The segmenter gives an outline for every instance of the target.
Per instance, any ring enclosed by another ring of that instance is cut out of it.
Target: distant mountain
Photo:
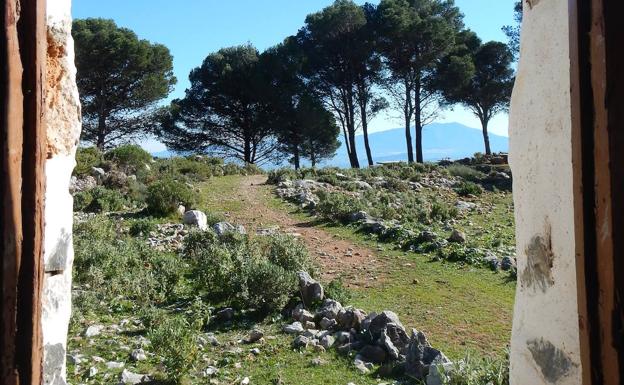
[[[481,130],[473,128],[457,123],[433,123],[423,128],[423,151],[425,161],[438,161],[445,158],[458,159],[471,156],[477,152],[484,152],[483,136]],[[404,128],[400,128],[369,134],[369,140],[374,162],[395,161],[407,161],[407,151]],[[489,137],[492,151],[497,152],[508,152],[508,138],[490,133]],[[348,168],[349,162],[346,148],[343,144],[337,152],[336,157],[324,164]],[[358,157],[362,166],[367,164],[363,135],[358,135],[356,139]],[[414,134],[412,130],[412,138],[414,141]]]
[[[432,123],[423,129],[423,148],[425,161],[438,161],[445,158],[458,159],[471,156],[477,152],[484,152],[484,144],[481,130],[473,128],[457,123]],[[369,139],[374,162],[399,161],[407,161],[407,152],[403,127],[370,134]],[[346,148],[343,143],[334,158],[325,162],[320,166],[350,167]],[[508,152],[508,137],[489,134],[492,151],[497,152]],[[357,153],[362,167],[367,164],[363,135],[356,136]],[[151,155],[163,158],[175,156],[176,152],[168,151],[161,151]],[[262,165],[268,169],[274,168],[278,165]],[[286,167],[289,164],[281,164]]]

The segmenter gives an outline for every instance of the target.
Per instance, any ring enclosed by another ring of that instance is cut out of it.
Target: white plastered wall
[[[510,111],[510,162],[514,175],[514,194],[518,259],[518,280],[511,348],[511,383],[515,385],[568,384],[581,384],[581,375],[576,281],[573,182],[569,29],[569,6],[567,0],[525,0],[520,63]]]
[[[67,335],[71,311],[71,294],[73,251],[72,229],[73,217],[73,200],[69,192],[70,179],[75,163],[75,153],[81,129],[80,107],[75,78],[74,51],[71,35],[71,0],[47,0],[47,37],[48,49],[45,97],[46,105],[47,156],[46,165],[45,224],[44,258],[45,272],[44,278],[42,322],[44,353],[44,384],[62,385],[66,383],[65,365],[66,361]]]

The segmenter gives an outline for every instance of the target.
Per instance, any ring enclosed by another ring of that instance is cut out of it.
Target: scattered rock
[[[301,323],[297,321],[291,324],[283,326],[283,331],[288,334],[298,334],[304,332],[304,329]]]
[[[92,378],[96,376],[98,373],[99,372],[97,368],[95,367],[90,367],[88,377]]]
[[[125,363],[124,362],[120,362],[110,361],[105,364],[108,370],[109,369],[120,369],[124,367],[125,365]]]
[[[516,265],[515,261],[510,257],[506,256],[507,257],[503,257],[500,265],[501,269],[505,271],[508,271],[515,267]]]
[[[253,329],[249,334],[243,341],[243,342],[247,344],[251,344],[257,342],[263,338],[264,337],[264,333],[257,329]]]
[[[358,356],[361,356],[363,361],[378,364],[385,362],[388,356],[387,352],[382,347],[374,345],[366,345],[359,351]]]
[[[425,380],[431,365],[443,365],[451,363],[449,359],[441,352],[430,345],[426,337],[423,333],[416,330],[413,330],[408,349],[406,358],[405,371],[407,375],[418,380]]]
[[[320,344],[323,348],[327,350],[333,346],[335,342],[335,338],[331,335],[327,334],[329,335],[325,335],[320,341]]]
[[[246,234],[246,229],[241,225],[235,226],[228,222],[219,222],[219,223],[214,224],[213,229],[217,235],[222,236],[227,233],[232,232],[238,233],[241,234]]]
[[[208,366],[205,370],[204,372],[205,376],[211,377],[218,373],[218,368],[217,368],[213,366]]]
[[[240,383],[240,385],[249,385],[250,383],[250,379],[247,377],[245,377]]]
[[[261,352],[259,348],[254,348],[249,351],[255,356],[260,355]]]
[[[310,342],[310,340],[309,338],[302,335],[299,335],[293,342],[293,347],[296,348],[306,347]]]
[[[142,349],[136,349],[132,351],[131,355],[131,359],[136,362],[137,361],[143,361],[147,359],[147,357],[145,351]]]
[[[478,206],[475,203],[463,201],[460,200],[456,202],[455,207],[460,211],[469,211],[474,209]]]
[[[231,321],[234,317],[235,314],[234,309],[230,308],[226,308],[217,312],[215,316],[217,320],[222,321]]]
[[[434,242],[438,237],[436,233],[432,231],[428,230],[423,230],[418,236],[418,240],[421,242]]]
[[[104,326],[102,325],[91,325],[86,329],[85,334],[84,332],[85,337],[90,338],[100,335],[104,328]]]
[[[453,230],[453,231],[448,239],[449,242],[458,243],[465,243],[466,241],[466,237],[464,233],[458,230]]]
[[[323,317],[319,322],[319,326],[324,330],[330,330],[334,328],[337,324],[336,320],[334,319],[330,319],[326,317]]]
[[[120,382],[123,384],[137,384],[142,382],[146,380],[146,376],[142,374],[138,374],[131,372],[126,369],[124,369],[120,376]]]
[[[304,305],[308,306],[321,301],[324,299],[324,290],[321,284],[315,280],[306,272],[299,272],[298,274],[300,291]],[[305,321],[300,319],[303,323]]]
[[[329,299],[325,299],[322,305],[318,311],[317,310],[316,317],[319,319],[325,318],[332,319],[336,319],[337,316],[343,308],[341,304],[335,300]]]
[[[184,224],[193,226],[197,226],[199,229],[203,231],[208,229],[208,219],[205,214],[201,211],[197,210],[187,211],[184,215]]]

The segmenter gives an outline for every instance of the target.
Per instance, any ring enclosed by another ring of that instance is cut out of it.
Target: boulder
[[[425,380],[429,372],[431,365],[446,365],[451,363],[449,359],[441,352],[430,345],[426,337],[423,333],[413,329],[409,345],[407,351],[405,369],[406,375],[407,375],[417,380]]]
[[[315,280],[306,272],[299,272],[298,274],[300,291],[302,298],[303,303],[307,306],[311,305],[318,302],[323,301],[324,297],[324,290],[321,284]]]
[[[131,352],[131,359],[136,362],[146,360],[147,358],[145,351],[142,349],[136,349]]]
[[[379,342],[380,346],[384,347],[391,359],[395,360],[399,360],[398,359],[400,355],[399,349],[394,345],[391,339],[388,335],[386,329],[384,329],[379,340]]]
[[[336,319],[337,316],[343,308],[341,304],[335,300],[329,299],[325,299],[316,314],[316,318],[320,320],[320,319],[325,318],[332,319]]]
[[[311,341],[309,338],[302,335],[299,335],[293,342],[293,347],[296,348],[306,347],[310,342]]]
[[[361,322],[365,319],[366,315],[364,311],[350,307],[341,310],[338,314],[336,318],[338,325],[341,329],[348,330],[352,329],[359,330],[360,328]]]
[[[217,320],[222,321],[229,321],[233,319],[235,314],[235,313],[234,309],[230,308],[226,308],[219,311],[215,314]]]
[[[103,330],[104,330],[104,326],[102,325],[91,325],[86,329],[84,334],[86,338],[91,338],[100,335]]]
[[[501,269],[505,271],[508,271],[514,268],[516,265],[515,260],[510,257],[506,256],[505,258],[504,256],[500,264]]]
[[[398,317],[394,312],[390,311],[384,311],[372,319],[369,327],[368,328],[369,332],[376,338],[380,337],[383,330],[387,328],[390,323],[394,324],[398,330],[403,330],[404,333],[405,330]]]
[[[466,237],[464,233],[458,230],[453,230],[453,231],[448,239],[449,242],[458,243],[465,243],[466,241]]]
[[[323,317],[319,322],[319,326],[324,330],[332,330],[337,324],[336,320],[334,319],[330,319],[326,317]]]
[[[386,361],[388,355],[385,349],[379,346],[373,345],[366,345],[359,351],[358,356],[360,356],[362,361],[369,362],[377,364],[380,364]]]
[[[353,183],[356,187],[357,188],[361,190],[370,190],[373,188],[369,183],[362,181],[356,180],[358,181],[354,181]]]
[[[460,211],[469,211],[474,209],[478,206],[475,203],[463,201],[460,200],[456,202],[455,207]]]
[[[303,325],[299,322],[298,321],[291,324],[286,325],[283,327],[283,331],[288,334],[298,334],[304,332],[304,330]]]
[[[144,382],[146,380],[146,376],[142,374],[139,374],[131,372],[126,369],[124,369],[120,375],[120,380],[119,380],[121,384],[136,384]]]
[[[293,319],[302,323],[305,323],[310,321],[314,321],[314,316],[312,313],[305,309],[301,308],[298,308],[293,311]]]
[[[246,234],[246,231],[244,227],[240,225],[236,226],[235,226],[228,222],[220,222],[213,225],[213,229],[218,236],[222,236],[227,233],[233,232],[241,234]]]
[[[183,220],[184,224],[198,227],[200,230],[204,231],[208,229],[207,218],[206,214],[201,211],[197,210],[187,211],[184,215]]]
[[[499,261],[497,256],[491,252],[487,251],[485,257],[484,256],[484,261],[487,266],[494,271],[498,271],[498,270],[500,266],[500,261]]]
[[[261,330],[255,329],[249,333],[249,335],[242,341],[247,344],[251,344],[257,342],[263,338],[264,334]]]
[[[418,236],[418,240],[421,242],[434,242],[437,238],[438,237],[436,233],[432,231],[428,230],[423,230],[425,231],[420,232]]]
[[[327,350],[333,346],[335,342],[335,338],[331,335],[330,334],[323,336],[320,340],[320,345]]]
[[[359,211],[354,213],[350,214],[349,218],[350,222],[357,222],[362,221],[373,220],[373,217],[368,214],[367,212],[363,211]]]

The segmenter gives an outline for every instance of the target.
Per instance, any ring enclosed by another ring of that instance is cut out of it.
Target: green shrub
[[[153,159],[151,154],[140,147],[141,146],[128,144],[129,145],[123,145],[109,151],[105,155],[105,159],[111,161],[126,173],[135,173],[138,171],[146,169],[146,165],[149,165]]]
[[[277,312],[283,308],[297,287],[296,273],[303,270],[310,271],[312,264],[305,248],[293,239],[283,236],[268,237],[251,240],[246,236],[234,233],[219,237],[209,231],[192,233],[184,241],[184,255],[191,264],[197,291],[201,293],[213,304],[231,306],[240,310],[254,309],[264,315]]]
[[[316,208],[316,212],[322,216],[328,219],[347,222],[351,214],[365,209],[366,205],[359,198],[340,193],[320,191],[318,195],[319,197],[319,202]]]
[[[112,190],[99,186],[89,191],[92,198],[90,203],[83,210],[87,212],[102,213],[119,211],[124,208],[126,201],[122,194],[116,190]],[[89,200],[87,196],[81,199]]]
[[[93,201],[93,196],[91,191],[80,191],[73,196],[73,207],[74,211],[84,211],[90,206]]]
[[[143,219],[139,219],[132,222],[129,229],[129,234],[134,237],[147,237],[150,233],[156,229],[156,224],[153,220],[144,218]]]
[[[337,301],[343,304],[348,303],[352,297],[351,293],[348,288],[345,287],[342,279],[338,278],[331,281],[325,287],[325,294],[326,298],[329,298]]]
[[[475,358],[471,356],[467,356],[451,369],[448,381],[444,384],[451,385],[479,385],[483,384],[494,385],[509,385],[509,360],[508,356],[504,359],[480,358]]]
[[[472,182],[466,181],[459,183],[455,188],[454,188],[458,195],[463,196],[468,196],[473,195],[478,196],[482,194],[483,190],[480,186]]]
[[[453,164],[446,167],[451,176],[460,177],[467,181],[476,182],[482,180],[486,175],[475,169],[475,168],[460,164]]]
[[[451,244],[445,249],[438,249],[438,258],[451,262],[459,262],[472,265],[479,265],[483,263],[484,253],[480,250],[475,248],[467,247],[457,244]]]
[[[189,186],[182,182],[177,181],[170,178],[166,178],[155,182],[148,186],[146,199],[147,209],[152,215],[161,216],[168,216],[177,212],[179,205],[183,205],[188,209],[192,208],[196,202],[194,193]]]
[[[459,214],[457,208],[450,206],[443,202],[441,202],[436,199],[432,199],[431,208],[429,215],[429,218],[433,221],[445,221],[454,218]]]
[[[154,352],[162,358],[162,362],[166,370],[167,376],[177,384],[184,382],[190,372],[198,362],[201,354],[197,339],[200,327],[198,324],[189,322],[185,317],[179,315],[171,317],[163,317],[161,322],[157,323],[155,327],[149,332],[148,336],[154,349]]]
[[[93,167],[99,167],[103,159],[103,155],[101,151],[95,147],[90,147],[86,148],[78,147],[76,154],[76,166],[74,170],[74,175],[81,176],[90,175]]]
[[[129,310],[126,305],[135,306],[149,306],[163,303],[174,297],[176,289],[185,272],[184,267],[175,254],[158,251],[151,247],[143,240],[121,235],[120,224],[101,215],[87,221],[75,224],[74,239],[76,253],[74,267],[74,281],[76,285],[90,288],[77,297],[93,300],[81,300],[82,306],[91,308],[83,308],[82,311],[109,312],[109,307],[114,310]]]
[[[277,234],[258,241],[263,247],[262,252],[272,264],[278,265],[288,271],[298,272],[299,271],[307,271],[314,276],[314,268],[309,257],[308,252],[304,244],[298,241],[294,238],[290,236],[282,234]]]

